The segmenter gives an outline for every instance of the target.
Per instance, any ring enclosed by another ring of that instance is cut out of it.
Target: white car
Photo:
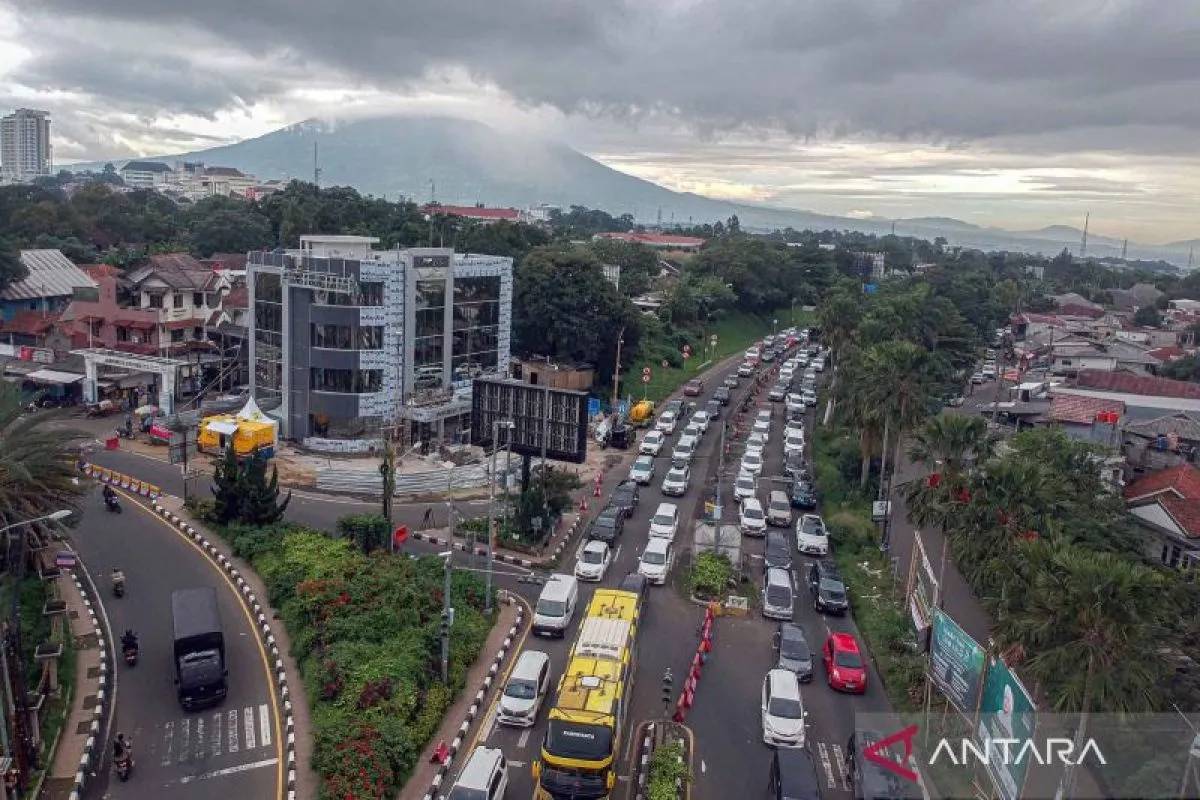
[[[683,437],[691,437],[698,441],[702,436],[705,430],[700,425],[696,424],[694,418],[689,421],[684,430]]]
[[[612,556],[611,550],[606,542],[594,540],[588,540],[579,554],[575,568],[575,575],[579,580],[594,581],[601,581],[604,577],[610,564]]]
[[[760,358],[761,352],[758,347],[752,347],[745,350],[744,357],[748,360],[752,360]]]
[[[763,681],[761,705],[763,740],[768,746],[802,748],[805,743],[805,712],[800,691],[799,681],[795,673],[788,669],[776,668],[769,671]]]
[[[763,459],[761,453],[751,451],[744,454],[741,460],[740,467],[740,472],[747,473],[756,477],[761,474],[763,467]]]
[[[753,536],[764,536],[766,532],[766,517],[761,504],[756,497],[748,497],[741,502],[739,512],[739,524],[743,534]]]
[[[756,452],[762,455],[767,443],[767,436],[759,432],[753,432],[747,439],[745,447],[745,452]]]
[[[783,445],[785,454],[795,451],[803,452],[805,444],[805,439],[802,429],[801,431],[789,433],[785,436]]]
[[[821,556],[827,555],[829,551],[828,533],[822,518],[816,514],[803,514],[797,522],[795,530],[796,534],[797,548],[802,554]]]
[[[812,365],[814,370],[818,373],[824,372],[825,367],[825,363],[823,358],[818,358]]]
[[[770,434],[771,424],[769,420],[758,419],[753,424],[752,429],[752,433],[758,433],[768,438]]]
[[[677,418],[675,413],[671,411],[665,411],[658,419],[656,423],[655,429],[666,435],[670,435],[674,432],[677,422]]]
[[[770,423],[772,416],[772,411],[769,407],[758,410],[756,417],[756,421],[763,421]]]
[[[735,480],[734,489],[734,497],[736,502],[741,502],[743,499],[756,497],[757,483],[755,476],[747,473],[740,473]]]
[[[636,459],[629,472],[629,478],[640,485],[648,485],[652,482],[655,470],[655,462],[653,457],[649,455],[641,455]]]
[[[785,399],[785,403],[787,411],[792,411],[792,410],[803,406],[803,399],[801,393],[792,392],[787,395]]]
[[[639,559],[638,573],[645,577],[649,583],[660,585],[665,584],[668,573],[673,563],[674,553],[672,542],[666,539],[650,538]]]
[[[711,421],[710,416],[708,411],[700,410],[693,413],[690,419],[689,427],[696,426],[699,430],[699,435],[706,433]]]
[[[814,391],[804,391],[802,396],[804,403],[807,407],[815,407],[817,404],[817,397]]]
[[[659,430],[655,429],[647,432],[643,437],[639,445],[639,454],[653,456],[659,455],[666,441],[666,434]]]
[[[661,490],[662,494],[676,497],[685,495],[688,489],[690,480],[690,469],[686,463],[677,463],[670,468],[662,481]]]
[[[679,517],[677,505],[664,502],[659,505],[650,521],[649,536],[673,540],[677,530]]]
[[[746,362],[740,365],[737,370],[737,375],[741,377],[749,377],[753,375],[755,370],[754,364]]]

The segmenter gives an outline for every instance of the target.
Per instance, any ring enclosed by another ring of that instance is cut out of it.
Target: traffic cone
[[[702,639],[699,646],[699,650],[702,654],[706,654],[711,651],[711,639]]]
[[[588,510],[588,506],[586,498],[581,498],[579,506],[579,513],[586,513]]]
[[[594,484],[593,497],[601,497],[601,484],[598,482]]]

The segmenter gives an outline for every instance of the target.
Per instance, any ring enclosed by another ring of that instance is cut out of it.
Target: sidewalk
[[[102,753],[106,746],[96,709],[103,674],[107,674],[99,644],[94,619],[74,579],[66,571],[57,578],[59,595],[66,605],[66,618],[70,635],[74,643],[76,656],[71,706],[59,737],[54,756],[39,796],[48,800],[67,800],[82,783],[82,767],[93,751]]]
[[[514,600],[500,607],[497,622],[490,633],[477,660],[468,672],[464,689],[443,717],[442,724],[420,756],[411,775],[396,800],[422,800],[434,794],[444,794],[474,745],[481,727],[487,720],[495,690],[503,684],[508,671],[529,627],[531,617],[518,596],[509,595]],[[440,744],[445,744],[451,751],[451,761],[445,766],[433,762],[433,754]],[[430,790],[444,769],[445,773],[434,793]],[[515,625],[517,634],[510,639]]]

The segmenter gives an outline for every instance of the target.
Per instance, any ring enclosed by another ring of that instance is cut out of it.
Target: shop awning
[[[117,319],[112,323],[118,327],[145,329],[154,329],[157,323],[155,321],[130,319]]]
[[[25,375],[24,379],[44,384],[55,385],[69,385],[83,380],[84,375],[47,369],[40,369]]]
[[[226,435],[232,435],[238,431],[238,424],[233,421],[213,421],[208,423],[207,428],[214,433]]]

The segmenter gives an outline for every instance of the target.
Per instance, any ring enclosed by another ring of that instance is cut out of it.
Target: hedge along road
[[[169,796],[173,798],[282,798],[284,768],[280,719],[269,661],[251,617],[226,575],[187,537],[128,494],[121,493],[122,515],[106,511],[97,491],[88,496],[76,538],[79,552],[95,577],[116,639],[129,627],[139,634],[141,655],[136,666],[130,668],[118,657],[119,687],[113,735],[120,730],[134,741],[134,769],[128,782],[120,782],[111,771],[111,743],[107,744],[102,773],[89,787],[88,796],[136,800]],[[216,590],[225,637],[229,694],[219,706],[187,714],[179,706],[174,682],[171,594],[176,588],[211,587]],[[112,596],[109,572],[118,565],[126,575],[126,594],[122,599]]]

